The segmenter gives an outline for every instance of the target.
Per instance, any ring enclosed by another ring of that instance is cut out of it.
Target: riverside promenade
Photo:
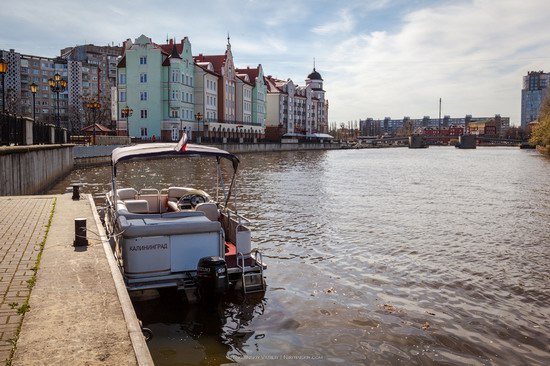
[[[112,257],[106,255],[110,249],[92,201],[87,195],[81,195],[80,200],[72,200],[70,193],[65,195],[0,197],[0,364],[19,365],[152,365],[153,363],[120,274]],[[75,218],[87,218],[88,246],[73,247]]]

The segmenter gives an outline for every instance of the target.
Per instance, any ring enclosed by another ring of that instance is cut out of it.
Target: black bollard
[[[75,235],[74,246],[87,246],[88,244],[86,226],[86,218],[76,218],[75,221]]]
[[[80,186],[80,184],[74,184],[73,186],[72,184],[73,192],[72,199],[75,200],[79,200],[80,198],[79,190]]]

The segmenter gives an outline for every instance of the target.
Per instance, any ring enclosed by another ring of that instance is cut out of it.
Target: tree
[[[547,92],[540,109],[538,121],[537,125],[534,127],[529,143],[534,146],[546,146],[550,145],[550,92]]]
[[[525,128],[512,126],[506,130],[504,137],[510,139],[515,139],[524,140],[529,136]]]

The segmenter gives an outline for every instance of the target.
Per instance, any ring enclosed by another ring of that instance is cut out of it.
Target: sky
[[[83,44],[120,45],[127,39],[133,40],[143,34],[160,44],[165,43],[167,38],[179,40],[188,36],[194,54],[224,54],[229,34],[234,61],[237,67],[262,65],[265,74],[302,85],[314,66],[322,76],[329,105],[329,122],[338,124],[368,118],[438,117],[441,98],[441,114],[453,117],[499,115],[510,118],[512,126],[520,123],[522,77],[529,71],[550,71],[550,0],[241,0],[208,0],[196,1],[154,0],[89,0],[12,0],[3,4],[0,16],[0,48],[37,56],[56,57],[62,48]]]

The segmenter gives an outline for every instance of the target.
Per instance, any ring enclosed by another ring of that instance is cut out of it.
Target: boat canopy
[[[180,143],[147,143],[124,147],[117,148],[112,151],[111,158],[113,169],[118,162],[128,160],[152,157],[175,156],[210,156],[228,159],[233,163],[233,168],[236,172],[239,162],[239,160],[237,156],[226,151],[214,147],[191,144],[182,144],[180,140]]]

